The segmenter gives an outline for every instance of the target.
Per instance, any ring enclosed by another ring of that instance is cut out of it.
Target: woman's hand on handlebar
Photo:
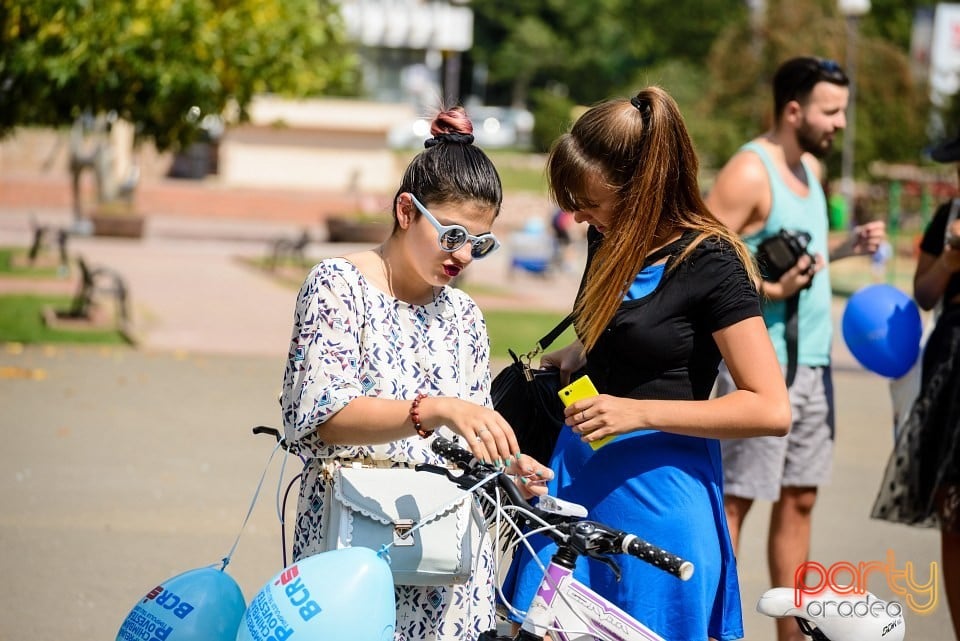
[[[571,375],[575,372],[583,368],[586,364],[586,358],[582,343],[578,340],[576,340],[569,345],[559,350],[545,354],[541,359],[541,367],[560,369],[561,385],[566,386],[570,381]]]
[[[506,466],[515,461],[520,454],[520,448],[513,430],[503,417],[494,410],[472,402],[452,397],[429,397],[420,402],[420,415],[423,426],[427,429],[434,429],[444,424],[465,438],[471,451],[476,458],[487,463],[499,464]]]
[[[525,499],[546,494],[548,489],[546,483],[554,477],[553,471],[548,467],[530,456],[522,454],[519,460],[514,459],[512,464],[507,468],[506,473],[514,476],[514,481]]]

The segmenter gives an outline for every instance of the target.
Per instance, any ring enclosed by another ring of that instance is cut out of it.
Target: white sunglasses
[[[472,243],[471,250],[471,256],[475,259],[480,259],[486,257],[500,247],[500,243],[493,234],[489,232],[477,236],[470,234],[466,228],[460,225],[442,225],[413,194],[410,194],[413,202],[418,209],[437,231],[438,235],[438,244],[441,250],[452,253],[465,245],[468,241]]]

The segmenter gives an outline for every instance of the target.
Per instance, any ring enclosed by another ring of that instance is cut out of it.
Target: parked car
[[[527,148],[530,144],[534,120],[532,114],[524,109],[493,106],[475,106],[466,108],[474,126],[475,144],[484,149],[509,148]],[[430,121],[425,118],[418,118],[410,122],[397,125],[388,132],[388,143],[391,148],[401,149],[422,148],[423,141],[430,137]]]

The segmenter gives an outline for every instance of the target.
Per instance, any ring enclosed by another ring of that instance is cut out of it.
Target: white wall
[[[265,96],[256,99],[251,106],[251,122],[228,129],[220,145],[220,180],[227,185],[302,187],[342,190],[386,191],[393,188],[400,178],[395,155],[387,146],[387,131],[398,123],[411,121],[415,115],[409,105],[338,99],[291,101]]]

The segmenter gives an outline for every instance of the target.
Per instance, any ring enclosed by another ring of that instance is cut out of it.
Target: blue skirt
[[[613,557],[623,571],[619,583],[609,567],[592,559],[580,558],[574,576],[669,641],[704,641],[708,636],[723,641],[743,638],[739,588],[734,557],[723,508],[721,455],[718,440],[674,435],[656,431],[643,431],[621,436],[595,452],[568,428],[563,429],[550,462],[556,475],[550,486],[550,494],[588,507],[588,518],[630,532],[695,564],[694,576],[686,583],[638,559],[624,555]],[[505,581],[504,592],[516,609],[526,610],[535,595],[543,573],[522,544]],[[540,535],[529,538],[545,566],[557,547]]]

